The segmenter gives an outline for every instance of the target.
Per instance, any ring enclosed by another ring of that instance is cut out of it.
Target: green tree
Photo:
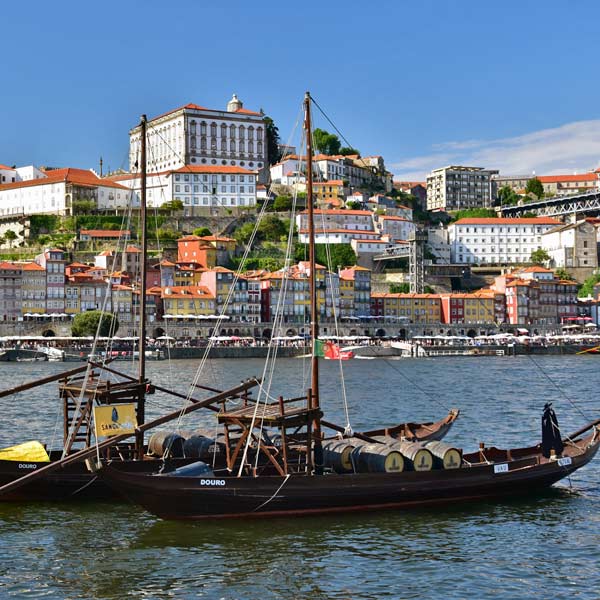
[[[254,230],[255,224],[251,222],[245,223],[234,231],[233,236],[236,240],[238,244],[248,244],[251,238],[252,234]]]
[[[408,293],[410,290],[410,284],[408,283],[391,283],[389,289],[390,293]]]
[[[99,336],[110,337],[115,335],[119,327],[119,323],[117,317],[111,313],[104,313],[98,310],[84,312],[76,315],[73,320],[72,325],[72,335],[77,337],[82,336],[95,336],[98,331]]]
[[[342,155],[346,156],[351,155],[358,155],[360,158],[360,152],[356,149],[352,147],[341,147],[339,150],[339,154]]]
[[[284,222],[275,215],[266,215],[261,221],[258,226],[257,236],[259,237],[259,240],[265,240],[275,242],[280,241],[281,237],[287,235],[288,230]]]
[[[496,217],[496,213],[493,209],[477,208],[467,209],[457,211],[452,214],[452,222],[463,218],[492,218]]]
[[[212,235],[212,233],[209,228],[205,227],[201,227],[193,230],[193,235],[200,237],[203,237]]]
[[[281,153],[279,148],[280,140],[278,129],[275,125],[273,119],[266,116],[264,118],[267,143],[267,157],[269,165],[273,165],[280,161],[281,157]]]
[[[156,230],[156,234],[159,240],[164,241],[175,241],[181,236],[180,232],[174,230],[161,228]]]
[[[516,205],[520,199],[520,197],[512,188],[508,186],[503,186],[498,192],[498,199],[501,205]]]
[[[561,280],[571,280],[573,279],[571,275],[563,268],[557,268],[554,273],[556,278],[560,279]]]
[[[545,263],[550,260],[550,256],[546,250],[542,248],[538,248],[538,249],[532,252],[530,258],[530,262],[535,263],[533,264],[541,265]]]
[[[273,203],[273,209],[278,212],[290,211],[292,209],[293,201],[291,197],[287,195],[281,195],[276,197]]]
[[[73,201],[72,205],[73,215],[89,214],[96,210],[97,206],[94,201],[84,200],[77,201]]]
[[[578,292],[578,297],[583,298],[590,297],[588,296],[593,296],[593,289],[596,284],[600,282],[600,274],[595,274],[590,277],[586,279],[584,283],[581,287]]]
[[[323,154],[333,155],[339,154],[341,143],[336,135],[328,133],[327,131],[318,128],[313,131],[313,142],[316,149]]]
[[[329,254],[327,251],[327,244],[317,244],[315,247],[315,253],[316,262],[324,266],[331,271],[337,271],[338,267],[344,267],[351,266],[356,264],[356,255],[350,244],[329,244]]]
[[[13,244],[13,243],[17,238],[18,237],[15,231],[14,231],[10,229],[4,233],[4,237],[7,242],[8,240],[9,246],[9,248],[12,248]]]
[[[526,190],[527,194],[533,194],[539,199],[543,198],[544,194],[544,190],[543,185],[540,180],[536,177],[535,177],[527,181]]]
[[[346,207],[351,210],[357,210],[361,209],[362,206],[360,202],[351,200],[346,203]]]

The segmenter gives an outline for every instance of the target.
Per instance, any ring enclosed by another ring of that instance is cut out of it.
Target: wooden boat
[[[541,446],[504,450],[492,448],[465,455],[460,468],[394,473],[380,473],[269,475],[238,477],[228,471],[208,472],[198,476],[141,474],[122,471],[111,465],[101,468],[99,475],[131,500],[161,518],[178,520],[303,515],[388,509],[401,509],[513,497],[535,493],[566,477],[589,462],[597,452],[600,441],[600,429],[597,422],[586,427],[584,437],[569,437],[564,440],[565,450],[560,458],[543,457]]]
[[[542,444],[506,450],[480,447],[480,451],[462,456],[462,450],[436,442],[395,441],[386,430],[367,432],[375,435],[362,444],[343,435],[337,440],[325,441],[322,431],[323,423],[319,395],[318,349],[313,349],[311,386],[305,398],[282,399],[262,404],[245,402],[232,408],[221,398],[217,419],[225,431],[226,469],[216,469],[201,461],[168,473],[141,474],[117,470],[110,462],[95,464],[98,476],[133,501],[163,519],[201,519],[299,515],[366,510],[395,509],[505,497],[533,492],[551,485],[588,463],[597,452],[600,441],[600,419],[561,441],[553,411],[547,406],[544,411]],[[311,319],[311,338],[318,341],[318,318],[315,267],[312,178],[311,99],[307,92],[305,102],[307,202],[309,214],[309,244]],[[268,429],[280,431],[277,439],[264,434]]]

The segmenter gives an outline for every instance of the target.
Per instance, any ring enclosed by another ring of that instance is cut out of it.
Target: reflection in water
[[[538,598],[537,589],[547,590],[549,597],[597,597],[600,499],[598,459],[573,477],[571,492],[568,483],[543,495],[500,504],[487,503],[405,512],[368,513],[329,517],[200,523],[163,522],[128,504],[64,504],[0,505],[0,598],[232,598],[391,599]],[[449,407],[460,406],[462,415],[451,434],[454,443],[472,451],[480,440],[491,446],[536,442],[539,437],[541,407],[552,399],[564,430],[576,430],[584,419],[564,400],[567,396],[591,417],[599,413],[595,392],[596,362],[582,357],[539,357],[535,359],[565,392],[563,396],[527,358],[465,358],[395,361],[391,369],[382,361],[354,361],[345,368],[353,427],[357,429],[410,420],[438,419]],[[2,446],[23,440],[24,422],[31,431],[27,438],[51,441],[58,403],[51,400],[56,388],[49,386],[3,405]],[[261,361],[212,361],[205,384],[226,387],[261,372]],[[182,361],[171,367],[166,363],[151,363],[148,368],[163,384],[182,391],[194,375],[195,364]],[[339,389],[334,382],[338,365],[324,361],[324,406],[330,419],[344,421]],[[22,363],[9,369],[0,364],[4,387],[61,369],[65,365]],[[291,394],[299,394],[305,375],[303,360],[283,360],[285,387]],[[178,402],[157,393],[148,409],[151,415],[178,408]]]

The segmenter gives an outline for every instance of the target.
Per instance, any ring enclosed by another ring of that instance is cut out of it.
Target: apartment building
[[[492,179],[492,175],[497,175],[499,171],[478,167],[456,166],[448,166],[432,171],[427,178],[427,210],[432,211],[452,211],[476,208],[489,208],[493,206],[497,198],[496,186]]]
[[[22,266],[17,263],[5,261],[0,263],[0,320],[5,321],[16,321],[22,315]]]

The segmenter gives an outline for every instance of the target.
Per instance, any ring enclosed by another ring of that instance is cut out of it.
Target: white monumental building
[[[232,166],[258,171],[260,182],[265,183],[268,172],[268,164],[265,121],[263,113],[245,109],[235,93],[225,110],[208,109],[194,104],[188,104],[152,119],[148,122],[147,135],[148,142],[147,151],[148,172],[152,173],[176,170],[187,165],[194,166]],[[130,131],[130,170],[133,174],[139,170],[141,142],[139,125]]]
[[[451,262],[455,264],[518,264],[530,262],[531,253],[543,246],[542,236],[546,232],[560,225],[559,220],[543,217],[537,218],[469,218],[461,219],[448,226],[448,233],[451,252]]]

